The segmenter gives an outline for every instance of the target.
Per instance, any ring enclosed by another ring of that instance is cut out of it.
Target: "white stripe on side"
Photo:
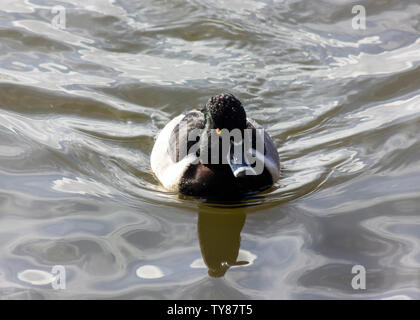
[[[176,125],[186,116],[182,114],[171,120],[162,130],[157,138],[151,154],[151,168],[155,175],[165,188],[171,191],[178,191],[180,182],[183,175],[190,163],[192,163],[197,158],[195,154],[190,154],[178,162],[172,161],[169,151],[169,148],[174,147],[169,144],[171,134]]]

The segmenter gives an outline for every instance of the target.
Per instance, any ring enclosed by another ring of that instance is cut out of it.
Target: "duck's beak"
[[[235,143],[232,139],[230,143],[230,148],[228,156],[228,163],[232,171],[233,175],[237,178],[244,177],[250,175],[256,175],[255,171],[247,162],[245,158],[243,143],[239,143],[235,144]]]

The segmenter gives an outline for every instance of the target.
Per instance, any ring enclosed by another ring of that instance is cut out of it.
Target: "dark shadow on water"
[[[277,206],[279,202],[267,202],[267,192],[274,189],[272,187],[264,192],[247,194],[237,198],[227,196],[227,199],[197,198],[180,194],[178,195],[179,199],[191,201],[197,205],[198,221],[197,229],[200,248],[203,260],[207,267],[209,276],[217,278],[223,277],[229,268],[235,266],[248,265],[250,261],[238,261],[241,238],[240,234],[245,223],[247,215],[273,206]],[[283,198],[280,202],[287,202]]]
[[[246,261],[236,261],[239,253],[241,239],[240,234],[245,223],[246,217],[245,208],[211,208],[199,205],[198,214],[198,235],[200,247],[203,259],[208,268],[208,274],[212,277],[222,277],[231,266],[244,265],[249,263]]]

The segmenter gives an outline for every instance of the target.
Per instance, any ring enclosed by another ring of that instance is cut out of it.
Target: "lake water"
[[[420,299],[420,2],[416,0],[347,1],[271,0],[260,1],[174,0],[169,1],[87,0],[80,1],[2,0],[0,4],[0,297],[8,299],[114,298],[119,299],[276,299],[346,298],[379,299],[405,298]],[[187,110],[203,105],[211,95],[231,91],[242,101],[249,115],[266,128],[279,150],[283,177],[270,189],[240,203],[214,204],[164,191],[151,173],[149,158],[156,135],[170,119]],[[366,29],[358,18],[364,11],[351,11],[356,4],[366,9]],[[357,276],[361,285],[364,269],[366,289],[353,288]],[[353,267],[360,265],[360,272],[352,273]]]

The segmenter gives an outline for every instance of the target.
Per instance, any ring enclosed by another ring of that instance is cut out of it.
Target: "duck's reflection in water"
[[[198,216],[198,235],[200,247],[203,259],[208,268],[208,274],[212,277],[222,277],[231,266],[244,265],[249,263],[246,261],[237,261],[239,252],[241,239],[240,234],[245,222],[246,218],[245,210],[241,208],[231,209],[212,209],[211,211],[203,209],[199,209]]]

